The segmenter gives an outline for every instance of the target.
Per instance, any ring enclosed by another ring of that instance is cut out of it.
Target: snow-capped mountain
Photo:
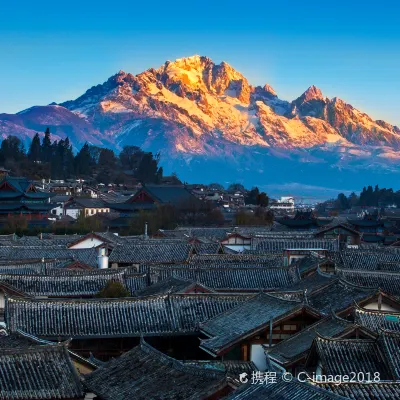
[[[344,168],[351,171],[376,170],[383,172],[397,170],[396,162],[400,156],[400,129],[383,121],[376,121],[338,98],[328,99],[314,85],[292,102],[281,100],[270,85],[252,87],[243,75],[224,62],[217,64],[207,57],[193,56],[166,63],[156,70],[152,68],[135,76],[121,71],[102,84],[93,87],[77,99],[60,104],[31,108],[15,115],[0,114],[0,135],[16,134],[30,137],[37,131],[43,131],[48,125],[57,136],[68,136],[77,147],[86,141],[119,149],[128,144],[137,145],[152,151],[160,151],[165,163],[189,180],[198,168],[203,172],[195,178],[204,177],[205,166],[218,166],[220,172],[227,170],[244,178],[268,171],[275,165],[279,165],[279,170],[287,170],[289,165],[298,165],[295,175],[312,167],[329,171]]]

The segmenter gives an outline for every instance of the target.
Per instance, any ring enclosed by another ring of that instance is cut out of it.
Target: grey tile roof
[[[276,384],[275,382],[259,384],[250,384],[244,385],[226,398],[226,400],[340,400],[340,399],[344,400],[348,399],[331,392],[307,383],[303,383],[295,379],[290,382],[285,382],[282,378],[281,374],[277,374]]]
[[[11,349],[0,348],[0,377],[1,384],[0,399],[10,400],[43,399],[80,399],[84,396],[82,385],[69,357],[67,350],[64,345],[51,345],[47,346],[37,346],[33,348]]]
[[[332,339],[317,337],[314,342],[319,360],[321,361],[324,374],[334,376],[338,375],[342,376],[346,375],[350,376],[352,372],[361,372],[365,374],[370,373],[373,378],[375,372],[380,372],[380,380],[390,380],[394,378],[386,364],[386,361],[380,349],[376,340],[362,339]]]
[[[271,359],[282,365],[288,364],[302,357],[306,356],[317,334],[327,337],[334,337],[344,332],[348,328],[355,325],[349,321],[344,320],[335,316],[331,315],[315,323],[269,349],[268,354]]]
[[[282,251],[288,249],[323,249],[331,251],[338,251],[339,249],[337,240],[319,239],[280,239],[270,238],[266,239],[262,238],[253,238],[251,248],[258,251],[266,253],[271,252]]]
[[[341,269],[337,268],[336,270],[338,275],[344,280],[351,283],[359,286],[379,288],[388,293],[395,296],[400,296],[400,273],[395,272],[381,271],[359,270],[351,270]]]
[[[355,323],[364,326],[373,331],[378,332],[382,329],[400,332],[400,313],[380,311],[376,310],[369,310],[356,306],[354,310]]]
[[[340,261],[338,263],[341,268],[349,269],[372,270],[378,270],[381,264],[391,263],[400,264],[400,253],[386,249],[367,250],[363,249],[347,250],[340,252]]]
[[[390,369],[394,375],[396,380],[400,380],[400,332],[396,332],[381,330],[379,333],[378,341],[381,349],[386,359]]]
[[[245,301],[249,297],[238,295],[204,294],[192,294],[188,295],[173,294],[162,296],[153,296],[137,298],[111,299],[34,299],[26,299],[8,298],[6,303],[5,318],[7,325],[12,332],[18,329],[36,336],[51,338],[65,337],[82,338],[111,337],[126,337],[160,335],[195,334],[199,329],[199,324]]]
[[[197,254],[217,254],[221,251],[221,247],[220,243],[216,242],[217,243],[195,243],[194,246],[195,250]]]
[[[225,238],[228,233],[232,233],[234,229],[229,227],[219,228],[214,228],[195,227],[191,228],[176,228],[177,233],[183,231],[187,237],[198,238],[205,238],[221,240]]]
[[[93,392],[98,395],[104,400],[176,400],[180,399],[191,400],[206,399],[214,393],[226,386],[226,378],[225,373],[219,370],[184,364],[180,361],[173,359],[158,351],[142,341],[141,344],[118,358],[112,360],[102,367],[85,377],[85,385]]]
[[[331,283],[338,278],[333,275],[321,272],[320,270],[316,270],[316,271],[309,275],[303,278],[292,283],[293,284],[287,287],[288,290],[302,291],[307,290],[307,294],[319,287],[327,285]]]
[[[0,248],[0,261],[5,260],[9,261],[12,260],[22,260],[26,261],[31,260],[42,260],[40,259],[51,260],[74,259],[91,266],[97,266],[97,249],[68,249],[61,246],[57,247],[29,246],[24,246],[22,247],[18,247]]]
[[[104,288],[109,281],[116,282],[124,284],[124,272],[113,270],[106,274],[102,273],[85,275],[81,274],[59,275],[10,275],[0,274],[0,281],[12,286],[18,290],[23,292],[31,296],[62,297],[74,297],[93,296],[97,294],[100,290]]]
[[[148,278],[147,274],[143,274],[140,273],[136,274],[124,274],[124,283],[125,285],[128,289],[131,295],[131,296],[136,295],[137,291],[144,290],[148,285]]]
[[[371,383],[343,383],[339,385],[333,384],[318,384],[318,387],[328,390],[338,395],[343,396],[347,399],[364,400],[392,400],[400,398],[400,382],[387,382]]]
[[[151,281],[155,283],[170,277],[193,280],[213,289],[221,291],[231,291],[238,290],[240,291],[269,290],[289,287],[300,279],[298,271],[296,267],[272,268],[252,268],[236,266],[232,268],[228,263],[229,267],[219,268],[184,268],[180,267],[176,268],[164,268],[150,267],[150,273]]]
[[[32,337],[28,335],[24,335],[23,333],[18,331],[18,332],[9,333],[5,332],[0,335],[0,349],[9,349],[16,348],[14,349],[33,348],[39,346],[47,345],[50,343],[47,341],[41,341],[36,338]]]
[[[43,274],[46,269],[52,269],[56,267],[62,263],[59,261],[54,261],[52,262],[37,262],[17,263],[19,264],[13,263],[8,263],[0,264],[0,274],[24,275]]]
[[[261,293],[254,296],[247,301],[206,322],[201,325],[201,331],[211,338],[201,340],[201,348],[215,355],[222,353],[238,342],[250,332],[255,333],[260,329],[264,328],[272,321],[273,323],[292,313],[300,311],[306,308],[303,303],[296,301],[285,300],[265,293]]]
[[[274,253],[270,254],[263,255],[241,254],[226,254],[204,255],[193,255],[189,260],[189,265],[199,266],[220,267],[228,264],[232,265],[234,264],[242,266],[246,266],[275,267],[282,267],[284,264],[283,254],[279,253]]]
[[[147,296],[160,295],[170,293],[184,293],[188,289],[196,285],[195,281],[180,278],[172,277],[168,277],[168,278],[161,280],[158,282],[146,287],[144,287],[140,290],[137,290],[135,293],[136,296]]]
[[[332,310],[338,312],[352,306],[354,302],[371,296],[377,293],[377,289],[365,288],[354,285],[339,280],[335,280],[331,284],[316,290],[309,295],[308,298],[309,304],[324,314],[330,314]]]
[[[66,247],[69,244],[81,238],[84,235],[57,235],[49,234],[47,235],[42,235],[42,239],[40,236],[24,236],[18,239],[13,245],[16,246],[48,246],[52,247],[57,246],[62,246]]]
[[[154,243],[145,241],[141,242],[137,242],[121,245],[117,245],[112,251],[109,260],[112,263],[129,263],[133,264],[146,263],[173,263],[186,262],[188,259],[192,251],[193,245],[179,242],[167,243],[161,243],[158,241]]]

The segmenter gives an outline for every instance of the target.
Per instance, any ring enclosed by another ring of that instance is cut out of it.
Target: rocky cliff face
[[[30,136],[49,125],[58,136],[69,135],[77,147],[86,141],[96,144],[111,146],[118,149],[127,144],[132,144],[167,155],[168,161],[179,160],[180,165],[207,160],[224,160],[237,166],[240,159],[240,168],[257,168],[262,172],[263,155],[289,158],[308,163],[325,163],[328,158],[339,168],[362,163],[369,158],[374,160],[374,164],[385,165],[399,159],[400,129],[383,121],[376,121],[338,98],[328,99],[313,85],[292,103],[279,99],[270,85],[253,87],[243,75],[226,63],[216,64],[208,57],[194,56],[166,63],[157,69],[150,69],[135,76],[121,71],[102,84],[93,87],[80,97],[57,106],[35,107],[14,116],[0,114],[0,135],[19,134]]]

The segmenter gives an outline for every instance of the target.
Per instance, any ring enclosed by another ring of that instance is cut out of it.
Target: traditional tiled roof
[[[32,348],[21,348],[23,349],[12,348],[8,349],[0,348],[0,399],[8,400],[45,399],[66,399],[70,400],[75,399],[81,399],[83,396],[83,389],[79,378],[76,371],[73,366],[66,348],[64,345],[51,345],[47,346],[36,346]]]
[[[256,290],[275,289],[289,287],[301,279],[296,267],[272,268],[252,268],[236,266],[232,268],[228,263],[228,267],[220,268],[184,268],[180,267],[176,268],[164,268],[150,267],[150,276],[153,283],[171,277],[193,280],[213,289],[221,291],[233,291],[237,290],[244,291],[248,290],[252,291]]]
[[[317,269],[319,265],[323,263],[329,259],[324,258],[311,254],[312,255],[307,255],[307,256],[300,259],[297,263],[299,270],[300,274],[303,275],[309,273],[309,272]]]
[[[193,245],[179,242],[167,243],[161,243],[158,241],[154,243],[144,241],[142,242],[137,242],[121,245],[117,245],[112,251],[109,260],[112,263],[130,263],[134,264],[145,263],[178,263],[187,261],[193,249]]]
[[[261,383],[251,384],[251,378],[249,384],[244,385],[227,397],[226,400],[346,400],[346,398],[336,395],[336,394],[307,383],[299,382],[296,378],[289,382],[284,381],[281,374],[277,374],[276,378],[276,382],[271,381]]]
[[[360,325],[364,326],[373,331],[378,332],[383,329],[387,330],[400,332],[400,313],[391,312],[385,311],[372,310],[368,310],[358,306],[355,306],[354,312],[355,322]]]
[[[72,297],[93,296],[106,286],[109,281],[124,283],[123,271],[111,271],[105,275],[105,273],[82,275],[84,274],[64,275],[6,275],[4,274],[0,275],[0,282],[4,282],[27,294],[32,296],[63,297]]]
[[[348,328],[354,325],[350,322],[332,315],[331,315],[315,323],[269,349],[268,350],[268,354],[271,359],[282,365],[289,364],[301,358],[306,356],[317,334],[327,337],[333,337],[341,334]]]
[[[321,286],[325,286],[331,283],[338,278],[331,274],[321,272],[318,268],[316,271],[302,279],[296,281],[291,285],[287,287],[288,290],[297,291],[302,291],[307,290],[307,294],[314,290]]]
[[[98,254],[96,249],[68,249],[61,247],[55,247],[31,246],[33,247],[24,246],[22,247],[10,247],[8,248],[0,247],[0,260],[39,260],[43,259],[47,260],[62,259],[74,259],[91,266],[97,266],[97,258]]]
[[[391,370],[395,376],[396,380],[400,380],[400,332],[395,332],[384,330],[380,330],[378,339],[381,349],[384,354],[388,364],[389,364]]]
[[[158,351],[142,341],[141,344],[118,358],[112,360],[104,366],[85,377],[85,385],[94,393],[104,400],[156,400],[160,399],[167,400],[175,400],[179,399],[194,400],[209,398],[227,385],[225,373],[219,370],[184,364]]]
[[[272,239],[263,239],[257,238],[256,242],[253,238],[251,248],[265,253],[281,251],[289,249],[322,249],[332,251],[338,251],[339,247],[337,240],[321,239]]]
[[[124,281],[125,285],[128,289],[131,295],[136,295],[137,291],[143,290],[143,289],[147,288],[148,284],[148,278],[147,274],[144,274],[138,273],[136,274],[124,274]]]
[[[286,300],[264,293],[260,293],[247,301],[217,316],[201,325],[201,331],[211,338],[207,339],[202,339],[200,347],[214,355],[221,354],[250,334],[254,334],[259,330],[269,326],[270,322],[274,323],[291,314],[304,311],[308,307],[297,301]],[[318,316],[318,312],[310,309],[311,312]]]
[[[13,331],[18,329],[40,337],[55,338],[62,337],[85,338],[108,337],[124,337],[162,335],[192,334],[197,332],[199,324],[245,301],[249,297],[240,295],[204,294],[173,294],[161,296],[117,299],[87,299],[83,300],[71,299],[24,299],[8,298],[6,303],[5,318],[8,327]]]
[[[381,271],[352,270],[342,269],[337,268],[336,270],[338,275],[343,279],[349,282],[359,286],[380,288],[391,295],[400,296],[400,273],[395,272]]]
[[[178,228],[176,233],[183,231],[187,237],[200,238],[207,238],[221,240],[225,238],[227,234],[232,232],[235,230],[232,228],[213,228],[196,227],[192,228]]]
[[[29,335],[24,334],[23,332],[18,331],[11,333],[5,332],[0,335],[0,349],[10,349],[14,348],[18,349],[29,348],[34,348],[38,346],[48,345],[51,344],[56,344],[44,340],[42,341],[36,338]]]
[[[311,293],[308,297],[309,304],[324,314],[330,314],[331,310],[339,312],[350,307],[354,304],[354,301],[359,301],[365,298],[372,296],[377,293],[377,289],[360,287],[340,280],[333,280],[335,281],[326,286],[320,288]]]
[[[395,263],[400,264],[400,253],[392,251],[385,249],[377,249],[373,250],[369,249],[357,249],[355,250],[347,250],[340,252],[339,259],[337,260],[340,267],[348,269],[374,270],[378,270],[380,265],[383,263]]]
[[[195,243],[194,246],[195,250],[197,254],[217,254],[221,251],[221,247],[220,243],[216,242],[217,243]]]
[[[283,254],[273,253],[271,254],[262,255],[242,254],[224,254],[204,255],[194,254],[189,260],[189,265],[199,266],[220,267],[228,264],[233,265],[233,264],[241,266],[266,267],[280,267],[284,265]]]
[[[373,378],[375,372],[379,372],[381,380],[395,379],[386,364],[386,361],[380,349],[376,340],[364,339],[335,339],[316,337],[314,343],[318,357],[322,364],[323,371],[324,375],[341,376],[347,375],[350,376],[352,372],[363,373],[365,374],[370,373]]]
[[[197,285],[204,288],[207,291],[211,292],[213,290],[205,287],[200,284],[195,282],[195,281],[173,277],[169,277],[151,285],[136,291],[135,294],[137,296],[145,296],[160,295],[170,293],[184,293],[191,288]]]
[[[360,383],[356,382],[352,383],[342,383],[339,385],[332,383],[317,383],[318,387],[328,390],[347,399],[364,400],[392,400],[400,398],[400,382],[395,382],[381,381],[383,382]]]
[[[58,261],[50,261],[44,262],[40,261],[40,262],[14,263],[16,262],[0,264],[0,274],[25,275],[39,274],[43,274],[47,269],[51,269],[57,267],[62,262]]]
[[[70,243],[75,241],[82,237],[82,235],[57,235],[50,234],[46,235],[42,235],[42,237],[38,236],[24,236],[18,239],[14,245],[19,246],[52,246],[50,247],[58,246],[62,246],[66,247]]]
[[[334,222],[334,223],[323,226],[322,228],[315,233],[315,236],[328,232],[332,230],[337,230],[342,229],[350,232],[354,234],[355,235],[361,235],[358,231],[354,229],[352,225],[342,222]]]

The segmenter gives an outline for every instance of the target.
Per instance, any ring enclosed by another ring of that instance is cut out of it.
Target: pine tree
[[[92,173],[92,169],[95,162],[92,158],[92,157],[88,143],[86,142],[81,149],[77,154],[74,161],[75,167],[75,172],[77,176],[87,176],[91,174]]]
[[[52,154],[52,150],[53,150],[52,146],[50,129],[48,128],[47,128],[42,142],[41,151],[42,155],[41,156],[41,161],[44,162],[50,162]]]
[[[40,138],[38,133],[36,133],[32,140],[28,153],[28,157],[33,163],[37,162],[41,160],[41,147]]]

